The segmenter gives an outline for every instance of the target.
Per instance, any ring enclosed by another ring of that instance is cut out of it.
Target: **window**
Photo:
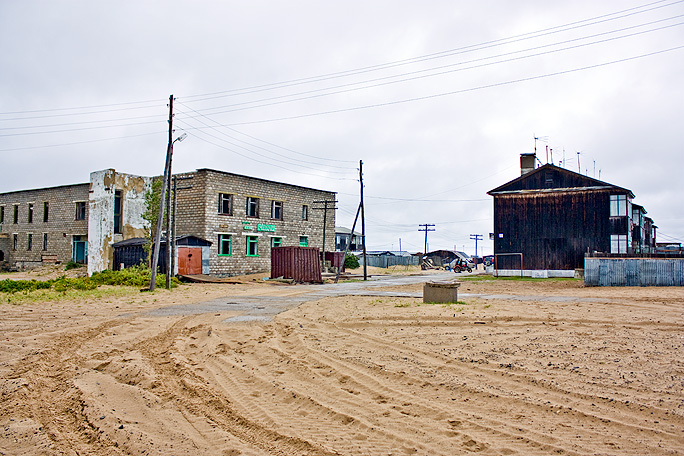
[[[229,234],[218,234],[218,250],[219,248],[218,255],[221,256],[232,256],[232,236]]]
[[[4,206],[0,206],[0,223],[4,223],[4,216],[5,216],[4,212],[5,208]]]
[[[28,208],[27,221],[29,224],[33,223],[33,218],[34,204],[32,203],[28,203]]]
[[[280,237],[272,237],[271,240],[271,247],[278,247],[282,246],[282,238]]]
[[[233,215],[233,195],[224,193],[219,193],[219,202],[218,213],[225,215]]]
[[[28,234],[27,245],[27,251],[31,251],[32,249],[32,234],[30,233]]]
[[[308,205],[303,205],[302,208],[302,220],[308,220]]]
[[[14,205],[13,222],[15,224],[19,223],[18,222],[19,205]]]
[[[15,250],[16,252],[18,245],[18,234],[13,234],[13,250]]]
[[[49,204],[48,202],[44,202],[44,207],[43,222],[48,222]]]
[[[251,217],[259,217],[259,198],[253,197],[246,197],[246,216]]]
[[[258,237],[256,236],[247,236],[246,239],[246,256],[254,256],[254,257],[258,256]]]
[[[75,205],[76,212],[75,213],[75,220],[85,220],[86,207],[86,203],[84,202],[76,202]]]
[[[281,220],[283,219],[283,202],[279,201],[272,201],[271,208],[271,217],[272,219]]]
[[[115,190],[114,207],[114,234],[122,234],[122,190]]]
[[[610,195],[610,216],[613,217],[623,216],[627,216],[627,195]]]
[[[300,236],[299,239],[299,246],[302,247],[308,247],[308,236]]]
[[[611,235],[611,249],[610,253],[627,253],[627,235]]]
[[[47,251],[48,249],[48,235],[49,234],[45,233],[43,235],[43,242],[42,249],[43,251]]]

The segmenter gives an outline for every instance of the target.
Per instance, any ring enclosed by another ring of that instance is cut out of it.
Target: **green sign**
[[[275,225],[271,224],[257,224],[257,231],[266,232],[275,232]]]

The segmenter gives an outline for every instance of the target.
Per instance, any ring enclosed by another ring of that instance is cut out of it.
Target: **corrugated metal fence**
[[[374,267],[387,268],[391,266],[399,265],[406,266],[415,265],[415,266],[419,265],[419,257],[414,255],[408,256],[379,255],[367,255],[367,265]],[[359,261],[360,265],[363,265],[363,256],[359,256]]]
[[[647,258],[593,258],[585,257],[585,285],[590,286],[684,286],[684,258],[665,258],[661,259]]]

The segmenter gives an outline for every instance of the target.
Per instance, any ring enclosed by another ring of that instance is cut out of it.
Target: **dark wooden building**
[[[494,199],[494,248],[498,269],[551,270],[572,270],[583,267],[585,252],[621,253],[643,252],[655,247],[655,227],[650,219],[639,217],[633,221],[632,201],[634,194],[628,189],[620,187],[549,164],[536,168],[529,166],[529,153],[521,156],[521,176],[488,192]],[[644,207],[638,206],[638,214],[645,214]],[[649,234],[635,236],[645,230]]]

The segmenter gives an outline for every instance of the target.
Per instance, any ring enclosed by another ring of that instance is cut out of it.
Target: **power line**
[[[635,7],[566,24],[552,27],[511,37],[494,40],[416,57],[343,71],[285,81],[254,86],[238,89],[189,96],[185,98],[199,98],[188,102],[195,102],[235,95],[242,95],[266,90],[270,90],[308,83],[316,82],[390,68],[395,66],[411,64],[427,60],[449,56],[460,53],[473,51],[539,37],[619,19],[674,5],[680,3],[684,0],[675,1],[666,5],[662,5],[640,11],[635,11],[662,3],[668,0],[658,1]],[[609,19],[604,19],[619,15],[624,13],[629,13]]]
[[[106,112],[110,112],[119,110],[138,109],[142,109],[152,107],[157,107],[159,103],[165,103],[166,99],[160,99],[156,100],[152,100],[107,104],[84,106],[77,107],[57,108],[34,110],[14,111],[0,112],[0,115],[23,114],[46,112],[52,112],[87,109],[93,109],[106,107],[125,106],[139,104],[155,103],[154,105],[111,110],[101,111],[95,111],[95,113]],[[90,114],[88,113],[74,113],[70,114],[62,114],[65,115],[69,115]],[[48,117],[56,117],[61,115],[54,115]],[[24,119],[34,118],[32,117],[26,117]],[[15,120],[13,119],[1,119],[4,120]],[[34,117],[38,119],[43,117]]]
[[[278,161],[277,165],[279,166],[283,164],[283,160],[273,158],[238,144],[236,144],[230,141],[217,136],[202,130],[200,133],[220,141],[245,150],[253,154],[268,160],[276,160]],[[335,174],[349,174],[349,170],[345,171],[341,171],[325,170],[301,164],[296,162],[292,162],[290,158],[282,156],[288,161],[284,162],[289,165],[321,172]],[[262,161],[257,160],[250,156],[242,154],[230,148],[225,148],[245,158],[262,163],[267,163]],[[176,121],[184,125],[188,125],[186,121],[180,120]],[[185,130],[191,130],[196,128],[190,125]],[[212,128],[222,134],[224,133]],[[344,169],[339,167],[335,168]],[[258,145],[253,147],[259,147]]]
[[[224,126],[233,126],[257,124],[299,119],[331,114],[355,111],[374,108],[401,104],[459,94],[497,87],[501,87],[518,83],[558,76],[588,70],[639,59],[682,49],[684,45],[679,46],[621,59],[601,63],[572,69],[512,80],[469,88],[400,100],[372,104],[326,111],[322,111],[306,114],[259,120],[224,124]]]
[[[469,52],[540,37],[620,19],[672,6],[683,2],[684,0],[675,1],[662,5],[668,0],[661,0],[569,23],[509,37],[446,50],[401,60],[320,75],[224,91],[185,96],[188,102],[199,102],[209,98],[201,98],[215,95],[214,99],[228,94],[248,90],[259,89],[268,90],[272,88],[287,87],[285,84],[293,85],[330,79],[334,77],[344,77],[370,71],[375,71],[395,66],[420,62],[426,60],[450,56],[458,53]],[[105,108],[116,108],[102,111],[56,114],[45,116],[26,117],[22,119],[28,119],[77,115],[110,112],[132,109],[144,109],[150,107],[155,107],[166,101],[164,98],[137,101],[58,108],[30,110],[21,110],[0,112],[0,116],[18,114],[29,114]],[[132,105],[153,103],[153,105],[136,107]],[[21,120],[20,118],[1,120]],[[118,108],[122,106],[130,106],[125,108]]]
[[[226,150],[244,158],[263,164],[275,167],[279,169],[284,170],[290,171],[302,175],[306,175],[318,177],[325,177],[330,180],[344,180],[353,181],[356,179],[346,178],[339,178],[326,176],[322,176],[318,174],[309,173],[297,170],[294,170],[284,166],[280,163],[275,164],[269,162],[263,161],[253,158],[222,145],[218,144],[206,139],[199,136],[192,136],[195,138],[219,148]]]
[[[93,143],[98,142],[111,141],[130,138],[154,135],[157,135],[161,133],[166,133],[163,131],[159,131],[155,132],[132,135],[128,135],[110,138],[104,138],[92,140],[80,141],[67,143],[55,144],[44,145],[38,146],[32,146],[12,148],[0,149],[0,152],[27,150],[55,147],[69,146]]]
[[[204,112],[227,108],[236,108],[216,112],[212,114],[222,114],[318,98],[344,93],[406,82],[474,69],[516,61],[608,42],[666,29],[677,26],[684,25],[682,22],[644,31],[632,33],[620,36],[543,52],[507,59],[443,71],[435,73],[391,81],[392,79],[434,71],[494,59],[569,43],[641,27],[677,18],[684,17],[684,14],[652,22],[573,39],[500,54],[416,71],[351,83],[265,98],[209,108],[200,109]],[[303,96],[298,98],[290,98],[314,93],[318,95]],[[370,84],[360,87],[353,87],[361,84]],[[334,90],[345,87],[352,87],[342,90]],[[378,81],[386,81],[381,83],[371,84]],[[273,100],[281,100],[268,103],[263,103]],[[330,90],[333,92],[319,93]],[[245,106],[260,103],[254,106]]]
[[[249,135],[240,132],[232,128],[222,126],[218,121],[198,112],[189,106],[188,108],[202,116],[218,125],[215,127],[200,121],[201,124],[218,132],[230,138],[271,153],[277,156],[288,158],[287,156],[273,151],[269,149],[239,139],[218,130],[217,127],[221,127],[264,143],[296,154],[321,161],[329,161],[350,163],[350,160],[339,160],[322,158],[288,149],[282,147],[259,139]],[[320,166],[326,166],[341,169],[348,169],[348,168],[336,165],[327,165],[323,164]]]

